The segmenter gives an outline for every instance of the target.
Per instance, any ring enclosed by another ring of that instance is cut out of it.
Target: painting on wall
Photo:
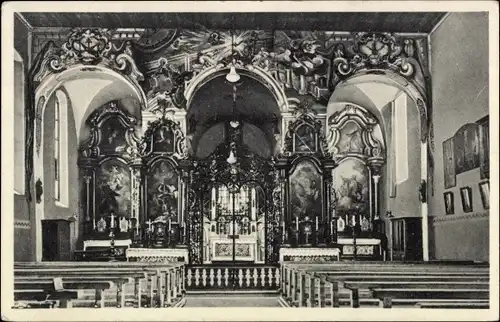
[[[470,123],[463,126],[458,130],[454,136],[454,145],[455,165],[455,169],[456,175],[473,169],[479,167],[479,135],[478,131],[479,125]]]
[[[341,133],[339,141],[337,145],[339,153],[363,153],[364,148],[364,144],[362,140],[362,135],[363,129],[359,125],[354,122],[347,122],[343,128],[341,129]]]
[[[451,138],[443,142],[443,151],[444,173],[444,184],[445,190],[456,186],[456,174],[455,170],[454,149],[454,138]]]
[[[147,210],[149,218],[156,219],[162,217],[166,220],[169,216],[175,221],[177,217],[178,209],[178,189],[179,181],[177,172],[170,162],[164,160],[160,160],[153,164],[150,170],[147,180]]]
[[[131,205],[130,196],[130,169],[124,164],[117,160],[110,159],[110,160],[103,162],[96,172],[97,181],[96,182],[96,207],[101,216],[105,216],[112,212],[116,214],[127,218],[130,217],[130,209]]]
[[[462,204],[462,208],[464,213],[468,213],[473,211],[472,188],[468,187],[462,187],[460,189]]]
[[[486,116],[478,121],[477,123],[479,126],[479,146],[480,144],[479,152],[480,174],[480,179],[489,179],[489,152],[490,148],[489,135],[489,116]]]
[[[370,182],[368,169],[364,163],[357,159],[347,159],[342,161],[334,171],[334,188],[338,195],[338,201],[336,210],[337,214],[341,216],[349,214],[349,211],[354,210],[366,217],[369,215],[369,188]]]
[[[487,182],[483,182],[479,183],[479,188],[481,199],[483,206],[484,209],[487,210],[489,209],[489,200],[490,190],[489,181],[485,181]]]
[[[454,196],[453,192],[446,192],[444,193],[444,197],[445,211],[446,215],[449,215],[454,214]]]
[[[318,170],[313,163],[307,160],[305,160],[298,163],[290,177],[291,211],[293,217],[303,218],[307,215],[308,217],[313,218],[322,214],[322,201],[321,190],[322,177]]]
[[[174,144],[175,142],[175,137],[173,132],[171,128],[167,126],[160,126],[156,131],[154,135],[154,152],[164,152],[171,153],[175,152]]]
[[[294,135],[294,152],[316,152],[316,135],[315,130],[313,127],[306,125],[301,125],[296,131]]]
[[[101,138],[99,146],[101,154],[105,155],[114,154],[120,154],[126,152],[127,143],[125,137],[126,129],[124,125],[120,122],[118,118],[112,117],[105,121],[101,128]]]

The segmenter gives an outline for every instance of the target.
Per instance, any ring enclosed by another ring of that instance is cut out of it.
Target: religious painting
[[[339,153],[358,153],[360,154],[364,152],[364,144],[362,140],[362,134],[363,130],[357,123],[353,122],[347,122],[341,130],[339,142],[338,141],[337,146]]]
[[[479,188],[482,204],[484,209],[487,210],[489,209],[489,202],[490,188],[489,181],[485,181],[487,182],[483,182],[479,183]]]
[[[444,185],[445,189],[451,188],[456,186],[456,174],[455,170],[454,147],[454,138],[451,138],[443,142],[443,151],[444,173]]]
[[[173,132],[171,128],[167,126],[160,126],[156,131],[154,135],[154,143],[153,152],[163,152],[172,153],[176,151],[174,146],[175,142],[175,137]]]
[[[368,169],[362,161],[353,158],[349,158],[341,162],[334,171],[334,185],[338,200],[336,211],[338,215],[343,216],[352,214],[352,210],[365,217],[369,215],[369,189],[370,181]]]
[[[489,131],[489,115],[476,122],[479,126],[479,152],[480,174],[480,179],[485,179],[489,178],[489,152],[490,148]]]
[[[117,215],[125,217],[130,217],[131,202],[130,193],[130,169],[124,164],[117,160],[112,159],[102,163],[96,173],[96,207],[101,216],[110,214],[112,211]]]
[[[99,146],[101,155],[117,154],[121,154],[125,152],[127,147],[127,144],[125,136],[127,130],[125,126],[121,123],[119,119],[115,117],[111,117],[102,124],[101,129],[101,138]]]
[[[306,125],[301,125],[295,132],[293,137],[294,141],[294,152],[312,152],[312,153],[316,152],[316,133],[314,128],[310,126]]]
[[[179,181],[177,172],[171,163],[165,160],[161,160],[156,162],[151,166],[149,174],[147,178],[147,203],[148,209],[147,209],[149,217],[155,219],[162,218],[166,220],[170,217],[173,221],[177,221],[178,207],[178,189]]]
[[[479,167],[479,145],[478,124],[466,124],[460,128],[457,132],[454,137],[455,173],[459,174],[473,169]]]
[[[446,192],[444,193],[444,197],[445,211],[446,215],[449,215],[454,214],[454,196],[453,192]]]
[[[306,216],[313,218],[322,214],[322,201],[321,190],[322,177],[318,170],[313,163],[307,160],[305,160],[298,163],[290,178],[291,212],[293,217],[303,218]]]
[[[460,189],[462,204],[462,208],[464,213],[468,213],[473,211],[472,188],[468,187],[462,187]]]

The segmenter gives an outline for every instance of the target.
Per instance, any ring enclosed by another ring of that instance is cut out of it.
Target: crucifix
[[[153,221],[152,223],[151,219],[148,219],[148,221],[146,221],[146,224],[148,224],[148,232],[151,232],[151,228]]]

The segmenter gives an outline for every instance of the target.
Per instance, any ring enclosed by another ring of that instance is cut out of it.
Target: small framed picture
[[[446,192],[444,193],[444,197],[445,211],[446,215],[454,214],[454,196],[453,192]]]
[[[462,208],[464,213],[468,213],[473,211],[472,190],[470,187],[462,187],[460,189],[462,204]]]
[[[490,190],[489,181],[485,181],[478,184],[481,198],[483,206],[484,209],[487,210],[489,209],[489,198]]]

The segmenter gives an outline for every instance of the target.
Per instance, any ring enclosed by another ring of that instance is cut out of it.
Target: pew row
[[[126,300],[124,294],[125,286],[133,286],[133,295],[131,303],[134,307],[169,307],[174,305],[185,295],[184,274],[184,266],[180,263],[161,263],[113,262],[109,263],[99,262],[44,262],[40,263],[14,263],[14,291],[19,301],[37,301],[41,298],[46,297],[51,291],[46,289],[54,278],[61,279],[62,287],[66,292],[76,292],[81,295],[81,291],[95,291],[94,307],[105,307],[104,291],[116,291],[116,295],[113,300],[118,308],[126,306]],[[31,290],[31,297],[27,296],[21,297],[21,293],[29,294]],[[69,299],[81,301],[81,297]],[[50,294],[49,298],[53,298],[54,294]]]
[[[488,307],[489,291],[489,268],[485,265],[448,265],[444,266],[425,263],[407,265],[403,263],[361,263],[357,262],[351,264],[334,262],[317,264],[293,263],[282,263],[282,281],[281,290],[282,296],[291,306],[304,307],[337,307],[347,304],[356,307],[371,305],[378,305],[382,307],[403,306],[413,306],[425,308],[435,307],[440,308],[446,307],[461,308],[481,308]]]

